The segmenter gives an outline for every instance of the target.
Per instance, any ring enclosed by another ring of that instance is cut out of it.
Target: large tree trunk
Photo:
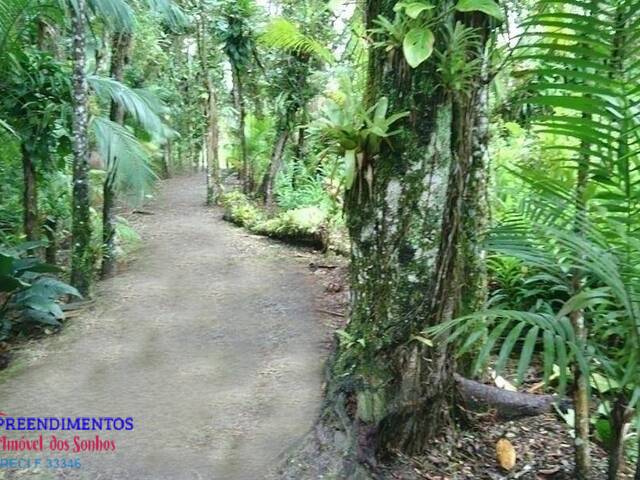
[[[116,197],[115,182],[117,158],[105,159],[107,175],[103,187],[103,207],[102,218],[103,232],[102,239],[103,243],[101,273],[101,278],[108,278],[114,274],[116,266],[116,227],[117,223],[115,213]],[[128,61],[129,50],[131,45],[132,37],[130,33],[115,33],[112,42],[110,75],[115,80],[122,82],[124,77],[124,69]],[[119,103],[111,102],[110,118],[113,122],[124,125],[125,110]]]
[[[91,251],[91,228],[90,205],[88,138],[88,87],[85,69],[86,59],[85,45],[86,41],[85,23],[86,9],[85,0],[76,0],[72,18],[73,40],[73,60],[74,64],[73,75],[73,188],[72,211],[72,262],[71,283],[84,295],[89,295],[92,282],[94,260]]]
[[[389,98],[389,114],[410,111],[410,116],[394,125],[399,132],[377,150],[367,150],[358,156],[359,172],[352,188],[347,192],[345,206],[352,245],[351,260],[352,303],[347,335],[357,343],[340,347],[333,368],[332,396],[341,395],[356,405],[354,422],[381,454],[399,450],[412,454],[422,451],[435,436],[444,432],[452,423],[455,388],[453,355],[443,342],[431,347],[410,339],[424,329],[450,319],[465,310],[465,303],[476,300],[475,285],[467,284],[465,277],[480,260],[467,258],[467,252],[477,252],[477,236],[463,234],[469,223],[468,215],[482,215],[467,208],[484,198],[483,181],[486,158],[486,88],[479,73],[474,86],[470,91],[458,93],[446,91],[439,80],[435,55],[416,69],[409,68],[400,49],[387,52],[380,48],[370,51],[367,109],[384,96]],[[393,19],[395,0],[368,0],[366,10],[367,28],[380,15]],[[479,28],[486,42],[486,16],[466,15],[462,20]],[[444,13],[451,5],[442,1],[437,9]],[[443,47],[444,38],[438,32],[436,48]],[[452,16],[444,14],[444,22],[453,22]]]
[[[37,190],[37,178],[36,167],[33,154],[28,146],[23,142],[21,147],[23,174],[23,224],[24,232],[28,241],[35,241],[39,239],[38,201]]]

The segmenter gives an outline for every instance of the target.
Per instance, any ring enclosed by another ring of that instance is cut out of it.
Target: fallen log
[[[568,399],[554,395],[544,395],[516,392],[510,391],[468,379],[456,374],[455,379],[459,393],[465,408],[474,411],[494,411],[498,420],[511,420],[545,414],[553,411],[556,404],[562,409],[570,408],[571,403]]]

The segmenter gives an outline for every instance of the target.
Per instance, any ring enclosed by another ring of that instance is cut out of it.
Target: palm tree
[[[127,151],[117,152],[111,146],[109,156],[103,157],[106,163],[106,175],[103,187],[102,236],[103,241],[101,275],[104,279],[115,272],[116,258],[115,242],[116,238],[116,219],[114,211],[117,193],[118,181],[122,176],[117,173],[118,168],[123,168],[121,163],[135,160],[147,165],[149,161],[144,151],[132,146],[133,150],[129,149],[128,152],[137,151],[129,158]],[[107,17],[109,26],[113,29],[110,72],[111,78],[122,85],[124,78],[124,70],[129,61],[129,51],[132,45],[135,25],[135,15],[124,1],[118,9],[122,14],[115,17]],[[187,25],[187,20],[179,7],[169,0],[148,0],[148,7],[159,14],[171,30],[180,31]],[[127,106],[113,97],[108,118],[118,126],[124,126]],[[141,120],[150,133],[163,141],[169,141],[165,137],[171,132],[164,128],[158,117],[151,122]],[[137,112],[145,117],[157,116],[163,108],[154,108],[155,100],[147,92],[143,92],[149,101],[149,112]],[[149,177],[150,169],[146,168],[141,171],[145,177]],[[117,5],[120,0],[102,0],[105,5],[112,1]],[[141,98],[139,104],[144,105],[145,99]],[[98,11],[104,16],[104,7]],[[120,88],[120,94],[124,94],[125,89]],[[124,130],[116,129],[123,135]],[[131,91],[125,94],[136,94]],[[118,154],[125,156],[119,159]]]
[[[573,191],[561,183],[552,181],[544,172],[518,172],[535,193],[534,200],[525,204],[515,218],[507,218],[492,242],[493,248],[504,255],[513,256],[543,272],[554,285],[553,290],[565,292],[564,306],[554,315],[525,312],[488,311],[467,318],[466,329],[480,318],[497,317],[486,332],[491,341],[481,352],[483,359],[497,344],[500,348],[499,364],[503,365],[518,339],[524,342],[519,371],[525,371],[539,335],[544,337],[545,377],[556,360],[564,377],[565,365],[574,367],[575,391],[576,478],[588,478],[590,468],[589,445],[589,410],[591,365],[599,365],[620,388],[611,389],[613,410],[610,415],[613,437],[609,466],[609,479],[617,478],[622,459],[624,430],[637,382],[636,363],[633,352],[638,349],[638,299],[636,290],[638,255],[638,220],[640,197],[635,187],[640,184],[640,150],[638,140],[640,93],[636,83],[640,73],[637,55],[640,4],[635,0],[598,0],[582,5],[537,12],[524,21],[525,32],[515,58],[524,61],[533,80],[527,84],[527,102],[547,109],[532,119],[539,131],[562,140],[551,147],[568,175],[576,179]],[[610,324],[611,315],[619,319],[613,335]],[[454,336],[465,335],[458,328]],[[571,273],[567,284],[566,267]]]
[[[220,35],[224,51],[228,58],[231,66],[233,87],[233,102],[238,118],[237,133],[238,137],[241,169],[240,173],[244,192],[248,193],[253,190],[253,175],[248,156],[245,130],[246,122],[245,77],[248,73],[250,64],[255,55],[254,35],[249,23],[253,13],[254,6],[252,0],[239,0],[241,1],[227,2],[224,6],[224,25],[221,30]]]
[[[85,19],[87,12],[85,0],[77,0],[73,2],[72,21],[73,86],[73,185],[72,208],[72,261],[71,282],[83,296],[89,295],[92,282],[94,259],[90,249],[91,233],[90,198],[89,184],[88,115],[88,84],[85,70],[86,60],[86,44]]]
[[[204,85],[207,96],[205,107],[205,115],[207,119],[207,127],[205,135],[205,146],[204,153],[206,168],[206,184],[207,188],[206,205],[216,204],[222,191],[222,186],[220,181],[219,148],[219,136],[217,94],[212,76],[210,62],[211,51],[215,51],[215,47],[209,48],[210,32],[207,23],[208,10],[204,1],[201,0],[198,14],[197,37],[198,50]]]

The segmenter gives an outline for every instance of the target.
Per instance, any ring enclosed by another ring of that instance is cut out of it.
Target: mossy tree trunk
[[[85,69],[86,61],[86,33],[85,29],[86,7],[85,0],[76,0],[72,17],[73,40],[72,45],[74,67],[73,72],[73,175],[72,212],[72,262],[71,283],[84,295],[89,295],[92,282],[94,258],[91,249],[91,226],[90,203],[88,136],[88,87]]]
[[[23,228],[27,241],[35,241],[39,239],[39,224],[36,165],[33,152],[29,145],[23,142],[21,147],[23,174]]]
[[[352,243],[351,262],[352,301],[350,322],[346,330],[347,342],[342,342],[333,365],[333,380],[329,394],[335,398],[345,398],[347,405],[355,405],[354,422],[374,446],[379,455],[398,450],[410,453],[421,452],[434,437],[446,431],[452,422],[455,391],[453,354],[444,343],[428,346],[411,338],[426,328],[450,319],[477,302],[477,293],[482,281],[478,225],[483,225],[486,210],[478,207],[484,200],[487,134],[486,115],[486,85],[480,68],[465,92],[448,91],[438,73],[439,64],[435,55],[414,70],[407,64],[400,49],[387,52],[380,47],[370,50],[366,104],[370,106],[383,96],[389,98],[389,114],[410,111],[409,116],[393,125],[399,132],[375,152],[365,151],[358,157],[359,173],[353,186],[347,193],[345,204]],[[366,28],[374,27],[372,21],[380,15],[393,19],[395,0],[369,0],[366,4]],[[444,28],[453,24],[452,3],[440,1],[436,8],[444,17],[436,32],[436,48],[445,49]],[[488,18],[481,14],[468,14],[457,19],[478,29],[483,46],[488,36]]]
[[[221,193],[222,189],[220,178],[219,153],[219,133],[217,95],[209,64],[209,54],[207,24],[205,4],[201,1],[200,6],[199,24],[197,33],[198,49],[204,85],[207,95],[206,102],[204,108],[205,116],[207,120],[207,128],[205,132],[205,146],[206,194],[206,204],[211,205],[216,204]]]
[[[297,104],[292,104],[291,106],[280,120],[276,132],[276,139],[271,156],[270,162],[264,175],[261,188],[264,198],[265,205],[268,210],[274,209],[274,198],[275,182],[283,164],[286,147],[290,137],[292,125],[297,109]]]
[[[115,182],[117,163],[117,159],[113,158],[105,159],[107,175],[103,187],[103,202],[102,223],[103,227],[102,238],[102,255],[101,274],[102,278],[107,278],[114,274],[116,265],[116,227],[117,223],[115,213],[116,195]],[[122,83],[124,76],[124,70],[128,62],[130,49],[132,41],[132,34],[123,32],[114,34],[112,42],[110,76],[115,80]],[[124,125],[125,113],[124,108],[116,102],[112,102],[110,110],[110,120],[120,125]]]

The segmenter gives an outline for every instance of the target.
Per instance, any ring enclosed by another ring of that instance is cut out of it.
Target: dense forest
[[[634,0],[87,0],[0,0],[0,334],[4,364],[23,343],[65,329],[65,314],[100,297],[100,280],[118,283],[119,269],[146,242],[131,217],[152,216],[148,206],[171,178],[198,177],[200,207],[251,233],[317,251],[348,266],[349,309],[334,330],[321,407],[313,428],[281,467],[282,478],[509,478],[640,479],[640,58],[640,1]],[[492,438],[503,477],[460,472],[438,476],[418,460],[433,451],[448,452],[488,417],[491,424],[542,416],[550,418],[568,435],[572,453],[560,471],[513,471],[517,452],[507,434]],[[223,240],[213,237],[200,247],[203,253]]]

